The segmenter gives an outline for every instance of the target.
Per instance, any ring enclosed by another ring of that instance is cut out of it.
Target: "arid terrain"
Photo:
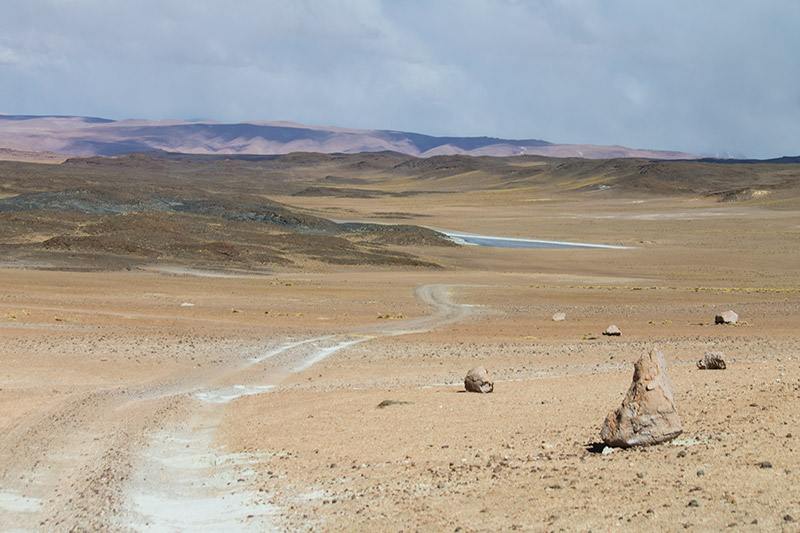
[[[137,156],[71,159],[60,164],[0,163],[0,529],[11,531],[800,531],[800,171],[799,165],[445,156],[421,159],[393,154],[296,154],[260,160]],[[684,431],[673,441],[648,448],[604,448],[599,432],[606,414],[619,406],[631,382],[634,361],[654,346],[663,352]],[[520,249],[454,245],[440,231],[620,246],[616,249]],[[484,365],[496,381],[492,394],[466,393],[463,378],[476,365]],[[727,370],[699,370],[695,364],[708,350],[726,354]],[[714,325],[715,314],[731,309],[740,315],[738,325]],[[620,338],[600,335],[612,323],[622,330]]]

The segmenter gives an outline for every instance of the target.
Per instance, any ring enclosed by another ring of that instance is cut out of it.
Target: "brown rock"
[[[611,325],[601,334],[608,336],[620,336],[621,334],[621,330],[615,325]]]
[[[493,391],[493,381],[484,366],[477,366],[470,370],[465,378],[465,389],[470,392],[489,393]]]
[[[553,321],[564,321],[567,315],[563,312],[558,312],[553,315],[552,318]]]
[[[738,314],[731,310],[729,310],[715,316],[715,324],[734,324],[738,323]]]
[[[721,352],[707,352],[701,360],[697,364],[698,369],[726,369],[726,363],[724,359],[725,354]]]
[[[672,392],[666,372],[666,364],[660,351],[653,349],[650,353],[642,356],[635,364],[633,381],[620,407],[607,416],[601,432],[601,438],[609,446],[626,447],[658,444],[672,439],[681,433],[682,429],[676,409]]]

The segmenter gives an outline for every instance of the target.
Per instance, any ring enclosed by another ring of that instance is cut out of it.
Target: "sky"
[[[0,112],[8,114],[85,115],[116,119],[205,119],[228,123],[259,120],[288,120],[305,124],[408,131],[440,136],[483,136],[684,151],[695,154],[763,158],[800,154],[800,1],[791,0],[226,0],[2,0],[0,23]]]

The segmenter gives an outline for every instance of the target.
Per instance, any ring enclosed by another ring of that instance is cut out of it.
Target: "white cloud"
[[[16,52],[10,48],[0,46],[0,64],[5,64],[9,65],[18,64],[22,62],[22,60]]]
[[[728,150],[762,157],[797,152],[794,140],[800,137],[800,100],[797,96],[800,3],[790,0],[755,3],[744,0],[645,2],[633,0],[402,0],[233,0],[226,2],[203,0],[30,0],[6,6],[0,24],[0,96],[5,112],[107,115],[111,117],[184,118],[202,116],[219,120],[282,119],[356,127],[402,129],[434,134],[536,137],[561,142],[586,142],[696,151]]]

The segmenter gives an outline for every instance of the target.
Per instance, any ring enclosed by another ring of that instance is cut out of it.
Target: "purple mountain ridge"
[[[194,154],[245,154],[260,155],[283,154],[295,152],[350,153],[391,151],[418,157],[459,154],[481,156],[539,155],[557,157],[577,157],[597,159],[628,157],[659,159],[697,159],[696,155],[681,152],[626,148],[621,146],[558,144],[536,139],[514,140],[485,137],[438,137],[414,133],[386,130],[364,130],[319,126],[309,126],[288,122],[248,122],[228,124],[207,121],[191,122],[172,120],[112,120],[94,117],[5,115],[0,114],[0,149],[36,152],[47,152],[75,156],[112,156],[123,153],[143,151],[158,151]]]

